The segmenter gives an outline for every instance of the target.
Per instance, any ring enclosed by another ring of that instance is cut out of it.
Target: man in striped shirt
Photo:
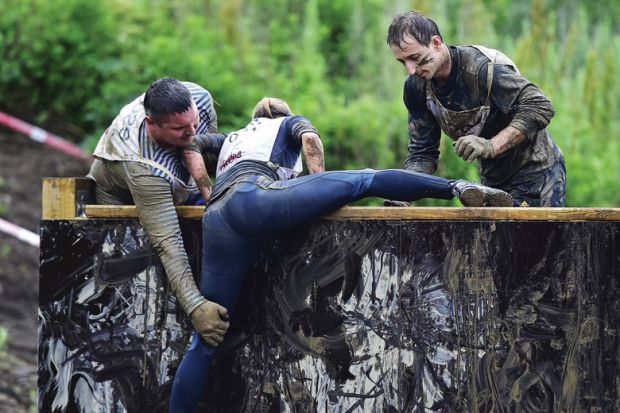
[[[102,204],[136,204],[139,219],[162,262],[171,286],[183,310],[189,315],[196,330],[201,333],[207,331],[211,334],[223,334],[229,326],[227,321],[213,321],[227,318],[227,312],[225,308],[204,298],[196,286],[185,249],[176,212],[175,205],[196,203],[200,198],[209,199],[211,190],[211,184],[200,153],[196,152],[195,136],[206,132],[215,133],[217,129],[217,118],[210,93],[199,85],[170,78],[162,78],[152,83],[146,93],[124,107],[102,136],[94,152],[95,160],[88,175],[96,184],[96,202]],[[194,181],[188,170],[193,165],[202,165],[202,173],[192,172],[199,182]],[[206,341],[211,342],[211,335],[203,335]]]

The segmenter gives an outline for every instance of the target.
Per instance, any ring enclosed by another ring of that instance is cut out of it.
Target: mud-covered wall
[[[620,285],[620,222],[479,222],[351,221],[325,220],[297,229],[267,244],[247,281],[220,356],[211,370],[201,411],[344,412],[549,412],[620,411]],[[39,411],[164,412],[172,379],[190,336],[189,324],[169,290],[161,266],[137,220],[42,221],[40,296]],[[183,222],[185,241],[194,268],[200,263],[200,222]]]

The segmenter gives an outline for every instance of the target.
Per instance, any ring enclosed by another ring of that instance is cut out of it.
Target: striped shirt
[[[124,107],[102,136],[94,152],[96,158],[117,161],[136,161],[148,164],[155,176],[165,177],[172,185],[175,178],[187,185],[191,179],[182,161],[182,155],[179,150],[168,150],[160,147],[149,139],[146,132],[145,119],[146,115],[143,104],[144,95],[142,95]],[[187,82],[182,82],[189,90],[197,106],[200,121],[196,131],[199,134],[217,132],[217,118],[212,97],[208,91],[195,83]]]

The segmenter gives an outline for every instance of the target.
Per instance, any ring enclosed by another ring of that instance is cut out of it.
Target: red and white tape
[[[38,142],[45,144],[70,155],[81,159],[90,160],[93,158],[85,152],[78,146],[60,137],[42,129],[0,111],[0,124],[26,135]]]
[[[24,228],[18,226],[1,218],[0,219],[0,231],[4,232],[17,238],[35,247],[39,247],[40,241],[38,235]]]

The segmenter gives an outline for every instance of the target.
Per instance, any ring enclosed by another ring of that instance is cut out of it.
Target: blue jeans
[[[452,182],[442,178],[404,170],[376,170],[367,169],[359,171],[335,171],[313,174],[285,181],[272,181],[264,177],[252,176],[236,184],[206,209],[203,219],[203,249],[201,278],[199,288],[206,298],[223,306],[232,314],[239,291],[261,245],[279,233],[331,212],[347,204],[365,197],[379,197],[403,201],[413,201],[425,198],[452,199]],[[210,346],[194,331],[191,345],[176,373],[171,396],[169,412],[191,412],[201,400],[209,366],[218,349]]]

